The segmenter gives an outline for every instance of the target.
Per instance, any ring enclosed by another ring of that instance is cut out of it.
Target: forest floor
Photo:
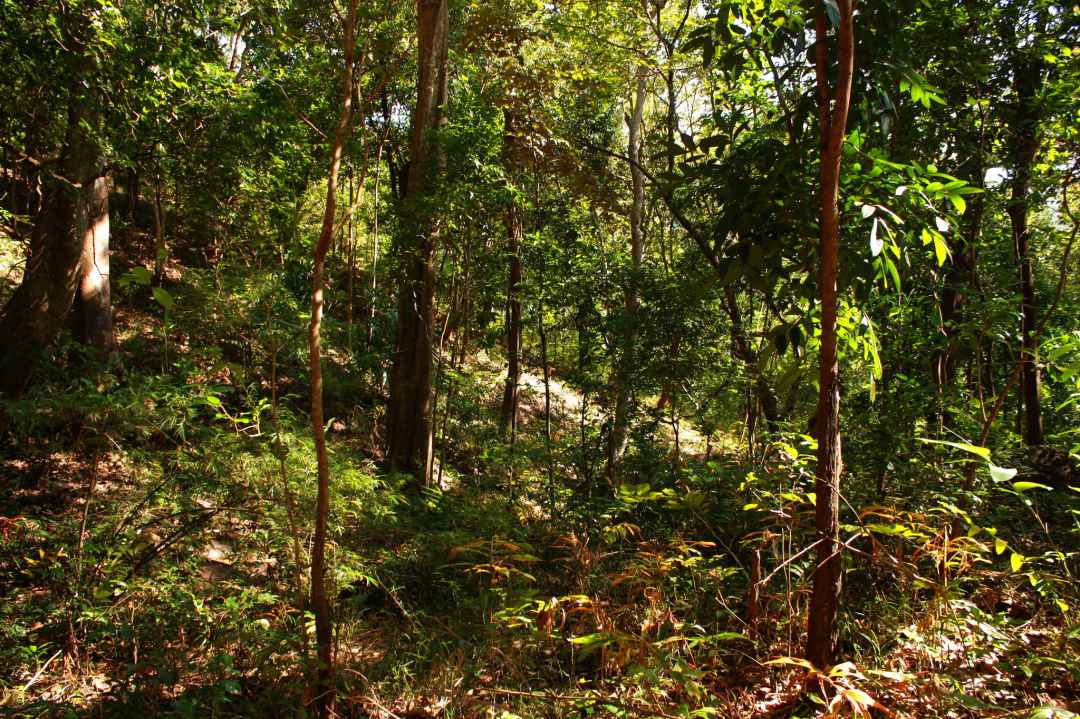
[[[1014,491],[966,512],[935,495],[913,500],[872,496],[873,481],[850,470],[848,500],[861,511],[846,516],[844,530],[849,549],[840,641],[846,662],[820,673],[799,660],[804,633],[813,528],[812,457],[794,434],[775,467],[748,466],[734,431],[717,438],[707,458],[704,439],[682,418],[678,457],[668,422],[643,422],[619,487],[603,481],[601,412],[557,372],[551,382],[553,430],[549,444],[543,434],[544,382],[534,367],[523,376],[523,416],[515,449],[499,441],[496,424],[504,365],[482,353],[459,370],[449,429],[441,434],[446,486],[412,497],[403,478],[377,470],[378,371],[355,369],[359,360],[342,349],[326,370],[333,417],[330,436],[333,511],[330,553],[340,716],[387,719],[462,718],[865,716],[948,718],[1067,717],[1080,711],[1080,627],[1077,622],[1075,502]],[[125,359],[124,375],[73,383],[64,364],[79,361],[68,344],[37,390],[8,405],[0,467],[0,712],[19,717],[292,717],[312,699],[306,688],[313,633],[304,605],[314,486],[310,430],[304,418],[303,355],[281,353],[280,405],[273,412],[264,356],[245,348],[259,332],[259,302],[242,300],[219,312],[236,288],[189,269],[166,285],[177,306],[168,316],[138,287],[118,293],[117,321]],[[962,472],[928,454],[914,472]],[[287,341],[302,347],[302,326]]]

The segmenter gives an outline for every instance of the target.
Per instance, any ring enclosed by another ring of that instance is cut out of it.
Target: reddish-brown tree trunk
[[[839,15],[837,80],[834,89],[830,89],[827,40],[828,23],[824,2],[819,3],[815,17],[817,94],[822,151],[820,169],[820,249],[819,286],[821,306],[821,325],[819,382],[820,386],[817,411],[818,455],[816,474],[816,565],[813,575],[813,589],[808,619],[807,659],[818,667],[828,667],[834,662],[837,640],[836,616],[841,592],[842,560],[839,539],[839,496],[842,461],[839,419],[840,399],[839,365],[837,351],[837,282],[839,263],[839,217],[838,196],[843,144],[850,101],[854,56],[853,0],[838,0]]]
[[[434,261],[439,225],[435,212],[427,205],[430,174],[442,171],[442,157],[433,135],[442,125],[447,92],[448,11],[447,0],[418,0],[417,17],[418,56],[417,100],[412,115],[410,135],[410,160],[408,168],[401,248],[404,274],[398,297],[398,319],[388,412],[389,436],[388,458],[391,469],[412,474],[421,486],[429,485],[432,451],[432,336],[434,329],[435,266]]]
[[[344,31],[344,63],[340,114],[331,145],[331,156],[327,185],[326,203],[320,234],[315,248],[312,279],[311,315],[308,334],[311,393],[311,419],[316,453],[318,484],[311,566],[311,606],[315,618],[318,665],[314,690],[316,714],[321,719],[328,719],[333,713],[335,691],[333,679],[332,628],[330,609],[325,583],[325,553],[329,508],[329,477],[325,437],[323,401],[323,382],[321,364],[321,323],[324,300],[324,281],[325,259],[333,238],[338,178],[344,142],[348,134],[351,113],[356,20],[358,0],[350,0]]]

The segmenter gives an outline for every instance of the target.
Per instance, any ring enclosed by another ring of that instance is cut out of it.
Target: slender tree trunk
[[[985,206],[985,194],[976,194],[971,197],[963,213],[962,224],[963,228],[950,250],[953,259],[947,270],[940,308],[942,331],[944,335],[944,346],[933,355],[931,366],[931,374],[937,388],[938,406],[938,427],[942,431],[951,424],[951,416],[947,406],[947,390],[955,383],[956,371],[954,353],[958,335],[958,326],[963,318],[963,307],[969,294],[977,290],[976,269],[976,249],[981,232]],[[973,186],[981,188],[984,181],[985,116],[980,115],[975,137],[976,148],[970,160],[970,170],[962,174]],[[976,347],[976,354],[981,353],[981,348]]]
[[[1031,172],[1039,144],[1037,133],[1039,118],[1037,98],[1042,82],[1041,60],[1023,57],[1021,49],[1013,64],[1014,86],[1017,97],[1016,116],[1013,131],[1013,173],[1010,202],[1008,207],[1016,256],[1019,266],[1021,294],[1021,396],[1023,403],[1023,440],[1028,446],[1043,444],[1043,427],[1041,411],[1040,382],[1035,338],[1036,314],[1033,272],[1028,221]]]
[[[767,428],[770,432],[778,431],[781,418],[779,401],[774,391],[758,367],[758,354],[754,349],[747,334],[733,288],[729,285],[725,290],[723,306],[731,321],[731,328],[730,332],[735,356],[743,362],[749,375],[753,393],[752,400],[755,406],[760,403],[766,422]]]
[[[386,137],[385,132],[376,151],[373,197],[374,206],[372,222],[371,275],[370,305],[367,344],[369,348],[373,345],[377,298],[377,281],[378,263],[380,248],[379,230],[380,194],[382,156]]]
[[[335,690],[333,679],[332,630],[330,607],[325,584],[325,553],[329,507],[329,475],[324,426],[323,385],[321,362],[321,324],[324,299],[324,279],[325,261],[333,236],[338,178],[343,146],[348,133],[351,113],[356,20],[358,0],[350,0],[344,31],[344,63],[341,98],[341,110],[332,143],[325,208],[321,230],[315,249],[312,280],[311,316],[308,336],[311,391],[311,417],[316,453],[318,480],[316,512],[311,564],[311,606],[315,618],[318,667],[314,690],[316,711],[319,719],[328,719],[333,713]]]
[[[549,509],[551,516],[555,517],[556,497],[556,492],[551,441],[551,403],[550,370],[548,351],[547,333],[544,320],[542,304],[540,307],[538,320],[538,327],[544,384],[544,434],[548,480],[549,502]]]
[[[446,0],[418,0],[417,30],[418,44],[417,101],[411,118],[410,149],[401,250],[405,271],[398,297],[398,319],[388,413],[389,431],[388,461],[391,469],[412,474],[419,486],[429,485],[432,447],[432,337],[434,327],[435,268],[433,263],[440,224],[432,208],[426,206],[431,174],[443,172],[442,154],[432,134],[443,125],[443,110],[447,93],[448,9]]]
[[[354,169],[351,162],[349,168],[349,211],[347,227],[347,264],[348,268],[347,281],[347,324],[350,349],[352,344],[352,335],[354,318],[356,242],[354,215],[355,202],[354,187]]]
[[[631,258],[630,274],[624,289],[624,300],[625,312],[622,345],[615,376],[615,406],[611,432],[609,439],[606,471],[609,482],[614,482],[618,467],[626,450],[631,401],[631,378],[635,362],[635,346],[637,339],[637,316],[639,305],[638,285],[642,268],[644,237],[642,220],[644,205],[644,175],[641,168],[641,130],[646,93],[647,68],[643,65],[636,67],[635,77],[636,83],[633,108],[628,123],[628,153],[632,184],[632,202],[630,212]]]
[[[522,346],[522,306],[520,292],[522,277],[521,252],[522,234],[522,222],[516,196],[513,192],[507,202],[505,214],[509,267],[507,288],[506,331],[506,347],[508,366],[500,412],[500,433],[504,439],[516,436],[519,388],[521,369],[520,362]],[[505,114],[504,164],[507,174],[511,177],[515,156],[516,139],[513,115],[508,109]]]
[[[840,385],[837,349],[837,280],[839,265],[839,219],[838,197],[843,144],[850,100],[854,58],[853,0],[838,0],[840,23],[838,34],[838,69],[835,89],[830,89],[829,78],[828,20],[823,2],[819,3],[815,19],[816,52],[815,65],[821,141],[820,186],[820,250],[819,286],[821,306],[819,393],[817,414],[818,456],[816,475],[816,564],[813,576],[813,590],[808,618],[807,659],[819,668],[833,665],[837,644],[836,616],[841,592],[842,562],[839,534],[839,498],[842,463],[839,417]]]
[[[128,221],[134,224],[135,217],[139,200],[140,184],[138,171],[134,168],[130,168],[127,173],[126,184],[126,214]]]
[[[164,220],[162,206],[162,192],[160,171],[155,178],[154,189],[154,198],[152,211],[153,221],[155,259],[154,264],[154,280],[160,285],[163,279],[164,269],[168,254],[168,248],[166,244],[164,232]]]

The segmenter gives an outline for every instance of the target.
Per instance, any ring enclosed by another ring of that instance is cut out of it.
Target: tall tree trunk
[[[162,191],[160,170],[155,174],[154,189],[154,196],[152,214],[154,237],[154,281],[160,285],[164,276],[164,269],[168,254],[168,249],[165,238],[164,229],[164,219],[162,205]]]
[[[85,344],[96,349],[103,360],[107,361],[115,348],[111,299],[110,270],[109,184],[107,176],[101,175],[91,181],[84,194],[84,200],[81,204],[78,226],[82,228],[83,248],[79,268],[79,286],[76,298],[76,315],[80,340]]]
[[[1013,63],[1013,79],[1016,96],[1016,113],[1013,129],[1013,171],[1010,202],[1008,208],[1016,257],[1019,264],[1021,295],[1021,395],[1023,403],[1023,438],[1026,445],[1038,445],[1043,443],[1043,430],[1040,394],[1040,376],[1037,364],[1037,348],[1035,339],[1036,315],[1033,274],[1028,221],[1031,172],[1039,144],[1037,133],[1039,114],[1037,99],[1042,83],[1042,60],[1023,56],[1024,50],[1018,50]]]
[[[647,67],[638,64],[635,74],[636,83],[633,108],[628,123],[628,152],[632,184],[632,200],[630,212],[631,258],[630,274],[624,288],[624,300],[625,312],[622,345],[615,376],[615,406],[611,433],[609,438],[606,473],[609,481],[614,481],[617,469],[626,450],[631,400],[631,378],[635,362],[635,346],[637,339],[637,316],[639,305],[638,285],[642,268],[644,238],[643,229],[644,187],[644,174],[640,165],[641,157],[641,130],[646,93]]]
[[[95,61],[85,50],[85,39],[78,37],[90,25],[87,18],[66,18],[61,22],[67,45],[77,57],[68,100],[68,120],[61,164],[62,175],[45,175],[42,209],[31,239],[31,247],[23,280],[4,307],[0,327],[0,395],[14,397],[24,390],[38,361],[54,340],[72,307],[78,286],[86,232],[92,217],[98,178],[103,180],[103,161],[95,134],[100,124],[93,84]],[[70,25],[82,25],[72,31]]]
[[[374,192],[373,196],[374,206],[372,218],[371,276],[370,302],[367,345],[369,349],[373,343],[375,323],[378,285],[377,280],[379,254],[380,250],[379,227],[380,199],[380,191],[382,156],[386,137],[385,130],[377,148],[374,175]]]
[[[129,222],[134,225],[139,200],[140,190],[140,184],[138,171],[133,167],[128,170],[126,180],[126,215]]]
[[[823,0],[818,5],[815,21],[815,62],[821,145],[820,182],[820,254],[819,285],[821,308],[819,391],[817,414],[818,454],[816,474],[816,564],[813,576],[813,589],[808,619],[807,659],[820,669],[833,664],[837,642],[836,615],[841,592],[842,562],[839,534],[839,496],[842,461],[839,419],[840,399],[839,365],[837,351],[837,280],[839,265],[839,219],[838,196],[843,144],[850,102],[854,57],[853,0],[838,0],[840,23],[837,35],[838,65],[835,89],[830,89],[829,78],[828,20]]]
[[[505,217],[509,266],[507,289],[506,332],[506,347],[508,366],[500,412],[500,432],[504,439],[516,437],[519,389],[521,370],[520,363],[522,347],[522,305],[520,296],[522,277],[521,250],[522,236],[522,222],[519,210],[515,186],[506,205]],[[508,176],[512,177],[517,142],[512,111],[505,110],[504,166]]]
[[[321,362],[321,324],[324,299],[324,281],[325,259],[333,238],[338,178],[343,146],[348,133],[352,106],[351,90],[353,83],[356,17],[358,0],[350,0],[344,31],[344,64],[341,94],[341,110],[332,142],[325,208],[319,237],[315,248],[312,279],[311,315],[308,334],[311,393],[311,418],[316,454],[318,481],[314,537],[312,544],[311,575],[311,606],[315,618],[318,666],[314,691],[316,713],[320,719],[327,719],[332,715],[335,696],[332,661],[332,623],[325,583],[325,552],[329,507],[329,475],[324,426],[323,385]]]
[[[442,125],[447,92],[448,13],[447,0],[418,0],[417,28],[418,46],[417,98],[411,119],[410,147],[401,248],[405,274],[398,294],[398,318],[388,414],[389,432],[388,460],[391,469],[412,474],[420,486],[429,485],[432,447],[432,337],[434,327],[435,268],[434,259],[440,224],[434,212],[426,203],[431,175],[444,170],[442,156],[433,135]]]
[[[347,327],[350,351],[352,346],[352,336],[354,319],[356,242],[355,227],[354,166],[350,162],[349,169],[349,185],[348,189],[349,203],[349,208],[347,228],[347,245],[346,260],[348,269],[347,280]]]
[[[752,401],[756,404],[760,403],[769,432],[778,432],[781,417],[779,401],[774,391],[758,367],[758,354],[754,349],[747,334],[737,302],[734,289],[730,285],[725,288],[723,306],[731,321],[731,328],[730,332],[735,356],[745,364],[753,390]]]
[[[947,405],[947,389],[954,384],[956,373],[954,353],[958,339],[958,325],[963,319],[963,307],[969,294],[977,290],[976,267],[976,249],[981,232],[985,206],[985,194],[976,194],[971,197],[965,208],[962,218],[962,231],[956,234],[950,252],[953,259],[946,272],[940,307],[941,327],[944,337],[944,346],[934,354],[931,363],[931,375],[937,389],[939,430],[943,430],[951,424],[951,418]],[[968,183],[980,189],[984,183],[984,149],[986,138],[986,117],[981,109],[976,129],[971,138],[975,146],[970,159],[964,163],[965,171],[959,175],[968,179]],[[975,349],[976,356],[982,352],[978,345]]]

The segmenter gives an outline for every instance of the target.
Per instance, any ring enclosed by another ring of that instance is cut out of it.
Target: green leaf
[[[1012,484],[1012,485],[1015,490],[1019,492],[1023,492],[1032,489],[1040,489],[1052,491],[1052,487],[1039,483],[1028,481],[1019,481]]]
[[[990,461],[991,453],[988,448],[974,445],[967,443],[961,443],[942,440],[936,440],[924,438],[919,438],[919,441],[926,443],[944,445],[956,448],[976,455],[988,461]]]
[[[1007,543],[1003,540],[999,538],[996,538],[994,544],[995,554],[999,555],[1003,553],[1007,547]]]
[[[944,265],[945,261],[949,256],[949,250],[942,236],[935,234],[933,238],[936,257],[939,267]]]
[[[1026,559],[1023,555],[1013,551],[1010,556],[1010,564],[1012,571],[1017,572],[1021,569]]]
[[[587,647],[602,644],[606,644],[612,642],[613,638],[611,634],[604,632],[600,632],[574,637],[571,641],[573,644]]]
[[[154,300],[164,308],[168,310],[174,309],[175,303],[170,293],[163,288],[159,287],[154,287],[152,291]]]
[[[148,269],[140,265],[137,265],[122,276],[119,281],[119,286],[124,287],[133,284],[144,286],[149,286],[152,281],[152,274]]]

